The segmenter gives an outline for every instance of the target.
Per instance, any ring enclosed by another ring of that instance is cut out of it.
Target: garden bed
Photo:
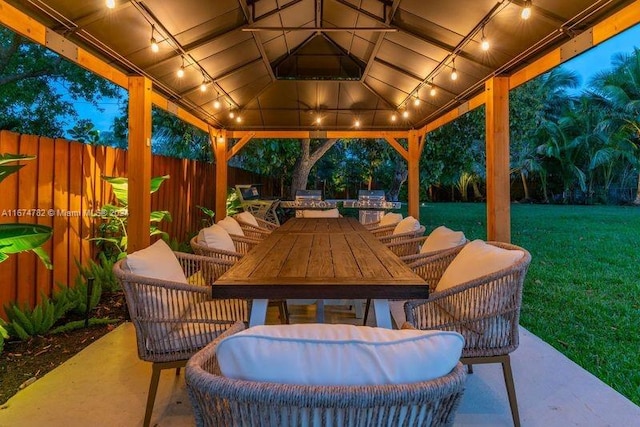
[[[34,337],[27,341],[6,341],[4,350],[0,355],[0,405],[4,405],[8,399],[66,361],[80,351],[121,324],[126,319],[126,306],[122,292],[103,294],[100,302],[90,315],[96,318],[108,318],[113,319],[114,323],[77,329],[69,332]],[[77,317],[66,317],[60,324],[75,320],[82,320]]]

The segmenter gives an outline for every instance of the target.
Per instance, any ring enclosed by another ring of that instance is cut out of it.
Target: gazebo
[[[384,138],[408,163],[408,213],[419,217],[419,159],[427,133],[484,104],[486,117],[487,220],[488,240],[510,241],[509,174],[509,91],[630,27],[640,22],[640,1],[626,0],[447,0],[222,0],[218,1],[100,0],[81,2],[73,0],[0,0],[0,23],[129,91],[129,140],[128,171],[130,190],[129,247],[132,251],[149,245],[151,105],[168,111],[209,134],[216,160],[216,212],[224,212],[227,182],[227,161],[255,138]]]

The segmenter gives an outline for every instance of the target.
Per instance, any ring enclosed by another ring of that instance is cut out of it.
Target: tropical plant
[[[31,309],[26,305],[21,307],[14,302],[4,306],[5,312],[9,321],[6,328],[10,336],[16,337],[21,340],[26,340],[33,336],[42,335],[48,332],[57,321],[65,315],[72,306],[70,302],[64,301],[60,303],[56,303],[43,294],[41,302]]]
[[[48,269],[52,269],[52,265],[48,255],[42,246],[51,236],[53,232],[52,228],[44,225],[21,223],[8,223],[4,224],[0,224],[0,262],[5,261],[10,255],[26,251],[30,251],[34,252]],[[0,154],[0,183],[11,174],[17,172],[26,165],[19,164],[20,161],[27,160],[34,160],[35,156],[26,155],[4,154]],[[23,210],[15,211],[16,215]],[[3,217],[7,212],[2,212]]]
[[[99,236],[89,239],[95,241],[103,250],[107,252],[107,257],[111,259],[120,259],[126,256],[128,236],[127,237],[128,197],[128,178],[124,177],[109,177],[103,176],[102,179],[111,185],[118,205],[109,204],[103,205],[99,213],[93,215],[97,218],[100,218],[103,222],[99,225],[98,231]],[[151,226],[150,229],[150,236],[161,235],[164,239],[168,239],[168,234],[159,229],[157,224],[164,220],[171,221],[171,214],[167,211],[152,211],[150,217]],[[151,194],[157,191],[164,180],[169,179],[169,175],[162,176],[151,178]]]
[[[234,188],[230,188],[227,193],[226,204],[226,215],[231,216],[236,214],[241,211],[241,203],[237,193]],[[210,218],[213,220],[213,217]]]
[[[9,334],[5,328],[6,324],[5,323],[1,318],[0,320],[0,354],[1,354],[4,348],[4,344],[5,340],[9,338]]]
[[[54,303],[68,307],[68,310],[80,315],[85,315],[90,310],[96,307],[99,302],[102,295],[102,288],[101,283],[94,280],[93,286],[91,290],[91,295],[88,295],[88,283],[81,273],[74,279],[74,286],[69,286],[57,283],[58,291],[54,293],[53,297]],[[89,296],[89,305],[87,308],[87,299]]]

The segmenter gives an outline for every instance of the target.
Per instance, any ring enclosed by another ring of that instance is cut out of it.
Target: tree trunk
[[[301,139],[301,153],[296,161],[292,176],[292,180],[289,197],[292,201],[294,199],[297,191],[306,189],[309,174],[312,168],[315,164],[337,141],[337,139],[326,139],[312,154],[310,145],[311,141],[310,139]]]
[[[525,201],[529,201],[530,199],[529,189],[524,171],[521,168],[520,172],[524,193],[524,197]]]
[[[636,197],[633,203],[635,205],[640,205],[640,171],[639,169],[638,180],[638,184],[637,188]]]
[[[402,161],[396,161],[395,166],[393,180],[391,187],[388,192],[388,197],[389,201],[398,201],[400,191],[403,185],[406,181],[408,177],[408,171],[405,163],[403,159]]]

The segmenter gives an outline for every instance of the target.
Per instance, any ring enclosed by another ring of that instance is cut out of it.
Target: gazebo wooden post
[[[408,182],[408,214],[419,220],[419,168],[420,152],[419,133],[415,130],[408,131],[408,174],[407,178]]]
[[[211,140],[216,161],[215,200],[215,221],[218,222],[226,217],[226,205],[228,181],[227,146],[227,133],[223,131],[219,131],[218,133],[210,134]]]
[[[485,85],[486,101],[486,166],[487,188],[487,240],[496,241],[509,243],[511,239],[510,208],[509,116],[509,77],[495,77],[488,80]]]
[[[151,161],[151,140],[152,120],[151,115],[152,105],[151,101],[152,89],[152,82],[148,77],[130,76],[128,80],[129,102],[128,154],[127,159],[128,191],[128,218],[127,223],[128,249],[129,253],[145,248],[150,245],[150,214],[151,208],[150,203]]]

